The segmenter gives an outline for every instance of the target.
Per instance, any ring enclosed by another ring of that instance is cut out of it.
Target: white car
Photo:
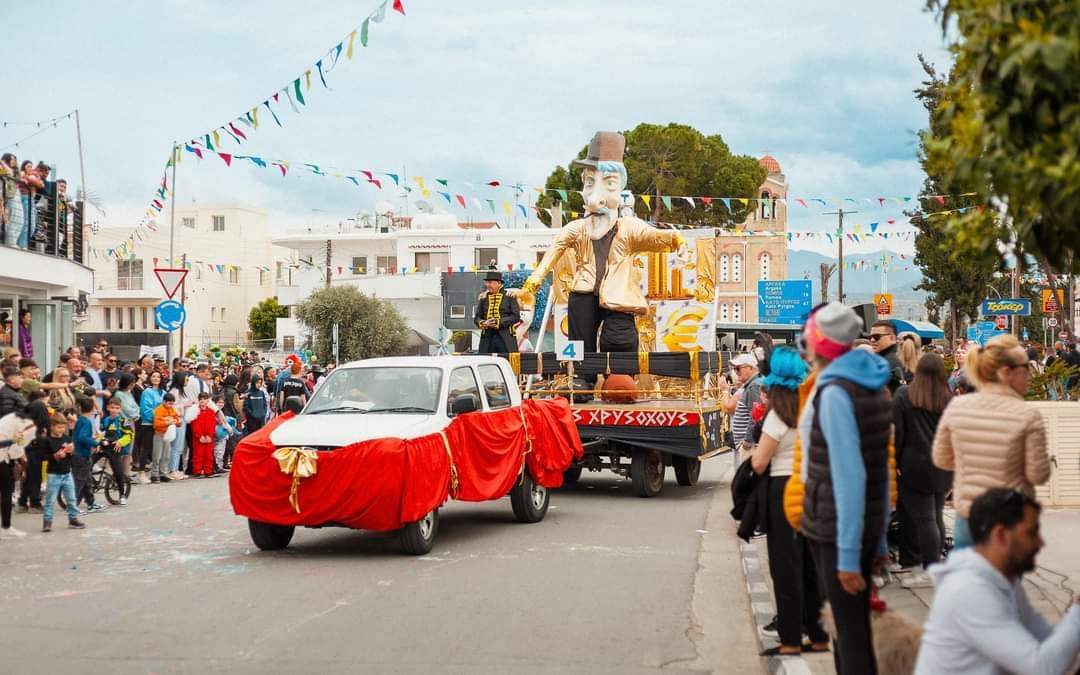
[[[297,446],[325,451],[376,438],[415,438],[438,432],[446,427],[454,416],[467,413],[483,414],[520,406],[521,400],[516,377],[505,359],[488,356],[420,356],[370,359],[346,364],[334,370],[315,391],[301,413],[271,431],[270,440],[275,447]],[[526,472],[510,492],[514,514],[520,522],[538,522],[544,518],[549,504],[549,492]],[[424,554],[430,550],[438,528],[438,511],[437,507],[420,520],[406,525],[401,532],[402,546],[407,553]],[[254,542],[261,550],[284,549],[292,538],[295,526],[260,522],[249,519],[249,529]]]

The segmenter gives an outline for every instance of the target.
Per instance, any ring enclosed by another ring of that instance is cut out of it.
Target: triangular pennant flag
[[[934,198],[940,205],[944,205],[945,203],[945,197],[942,195],[935,195]]]
[[[275,112],[270,105],[268,101],[264,101],[263,104],[270,112],[276,124],[281,128],[282,125],[278,117]]]
[[[227,166],[231,166],[232,155],[227,153],[217,152],[218,156],[222,159]]]
[[[318,71],[319,77],[324,87],[324,88],[328,88],[327,84],[325,80],[322,68],[322,61],[321,59],[316,62],[316,67]]]
[[[192,153],[196,154],[198,158],[202,159],[202,153],[200,149],[191,145],[185,144],[185,150]]]
[[[475,206],[478,209],[482,209],[482,205],[479,199],[473,197],[472,196],[471,201]]]
[[[495,213],[495,208],[494,201],[490,199],[488,199],[484,201],[486,201],[492,213]]]
[[[399,178],[397,174],[389,173],[384,174],[389,177],[394,181],[396,187],[399,185]]]
[[[434,180],[439,183],[445,187],[448,185],[448,179],[437,178]]]
[[[644,194],[640,195],[640,196],[645,205],[646,205],[647,209],[652,210],[651,203],[651,196]]]
[[[527,218],[528,214],[526,206],[520,204],[516,204],[517,208],[521,211],[523,216]]]
[[[220,147],[220,137],[216,128],[212,133],[214,146],[209,149],[215,149],[216,147]]]
[[[798,198],[795,201],[805,208],[809,208],[807,203],[804,199]]]
[[[377,189],[382,189],[381,182],[377,179],[370,179],[368,182],[371,184],[375,185]]]
[[[464,196],[461,194],[454,195],[462,208],[467,208],[466,202]]]
[[[223,126],[220,128],[225,131],[233,140],[237,142],[237,144],[241,144],[241,143],[240,139],[227,128]]]
[[[230,121],[229,126],[233,133],[246,141],[247,136]]]
[[[494,180],[486,183],[487,186],[494,187],[498,187],[500,186],[500,182],[496,180]]]
[[[380,23],[384,20],[386,12],[387,2],[383,1],[369,17],[373,22]]]
[[[206,148],[210,150],[214,150],[215,148],[212,142],[209,134],[207,134],[203,143]]]
[[[452,204],[452,197],[449,193],[445,192],[438,192],[438,194],[444,197],[449,205]]]
[[[729,212],[730,214],[731,210],[731,207],[730,198],[725,197],[721,197],[723,198],[720,198],[725,207]]]
[[[299,77],[294,80],[293,86],[297,102],[298,102],[302,105],[306,105],[302,92],[301,87],[301,81]]]
[[[506,201],[502,201],[502,206],[504,211],[508,216],[512,214],[512,209],[510,203]]]
[[[560,195],[560,200],[564,202],[568,201],[568,191],[564,189],[556,189],[556,192]]]
[[[661,200],[667,210],[671,210],[672,207],[671,198],[672,197],[664,195],[665,196],[661,196]]]
[[[741,203],[745,206],[749,206],[749,199],[747,198],[738,198]]]
[[[402,0],[393,0],[392,8],[396,11],[400,13],[404,16],[405,14],[405,10],[403,6]]]
[[[415,183],[419,186],[422,191],[426,190],[424,177],[420,176],[414,176],[413,179]]]
[[[702,197],[700,198],[705,206],[710,206],[712,202],[712,197]]]
[[[360,42],[363,47],[366,47],[368,43],[368,35],[369,19],[365,18],[361,25],[360,32]]]
[[[353,48],[354,40],[358,31],[354,29],[347,37],[347,45],[346,54],[347,58],[351,60],[353,55]]]
[[[695,203],[692,197],[683,197],[684,200],[688,203],[691,208],[695,208]]]

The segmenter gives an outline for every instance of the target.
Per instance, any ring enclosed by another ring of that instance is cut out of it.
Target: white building
[[[0,243],[0,315],[5,320],[11,320],[12,332],[0,328],[0,347],[19,346],[17,326],[20,310],[31,311],[31,336],[34,358],[45,373],[58,365],[59,353],[72,344],[74,325],[86,302],[86,296],[94,289],[94,271],[84,264],[85,249],[81,224],[76,226],[69,223],[59,233],[57,226],[50,229],[48,240],[40,249],[27,250],[7,247]],[[55,244],[58,239],[60,243],[58,251]]]
[[[131,242],[132,228],[102,228],[94,237],[93,245],[97,257],[90,260],[96,272],[94,294],[90,301],[89,316],[79,333],[87,344],[104,335],[121,357],[134,357],[140,345],[165,345],[170,336],[155,326],[154,307],[167,297],[153,271],[155,267],[184,267],[189,271],[182,292],[175,295],[177,301],[183,297],[187,318],[183,333],[183,348],[213,344],[228,346],[249,343],[248,313],[259,301],[275,295],[277,282],[274,276],[290,253],[271,244],[269,216],[265,210],[237,205],[194,205],[176,206],[174,260],[169,264],[169,229],[167,223]],[[106,251],[120,247],[124,242],[130,243],[125,256],[107,256]],[[180,346],[179,330],[172,338],[173,354]]]

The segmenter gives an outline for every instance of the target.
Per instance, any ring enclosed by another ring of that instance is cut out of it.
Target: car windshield
[[[407,412],[435,411],[438,405],[442,374],[440,369],[429,367],[379,367],[344,368],[333,371],[315,392],[305,410],[304,414],[359,411],[366,412],[396,411]]]

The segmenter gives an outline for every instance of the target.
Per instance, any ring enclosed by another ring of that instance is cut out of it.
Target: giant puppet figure
[[[574,266],[568,294],[568,326],[569,340],[583,340],[585,352],[605,351],[624,352],[638,350],[638,335],[634,316],[648,313],[648,306],[634,275],[634,258],[640,253],[679,250],[680,257],[685,254],[685,240],[675,231],[655,229],[631,214],[619,215],[628,176],[623,161],[626,140],[620,133],[599,131],[591,140],[585,160],[574,160],[573,165],[582,168],[585,217],[568,223],[556,236],[552,246],[523,286],[526,296],[534,293],[550,270],[569,249],[573,254]]]

